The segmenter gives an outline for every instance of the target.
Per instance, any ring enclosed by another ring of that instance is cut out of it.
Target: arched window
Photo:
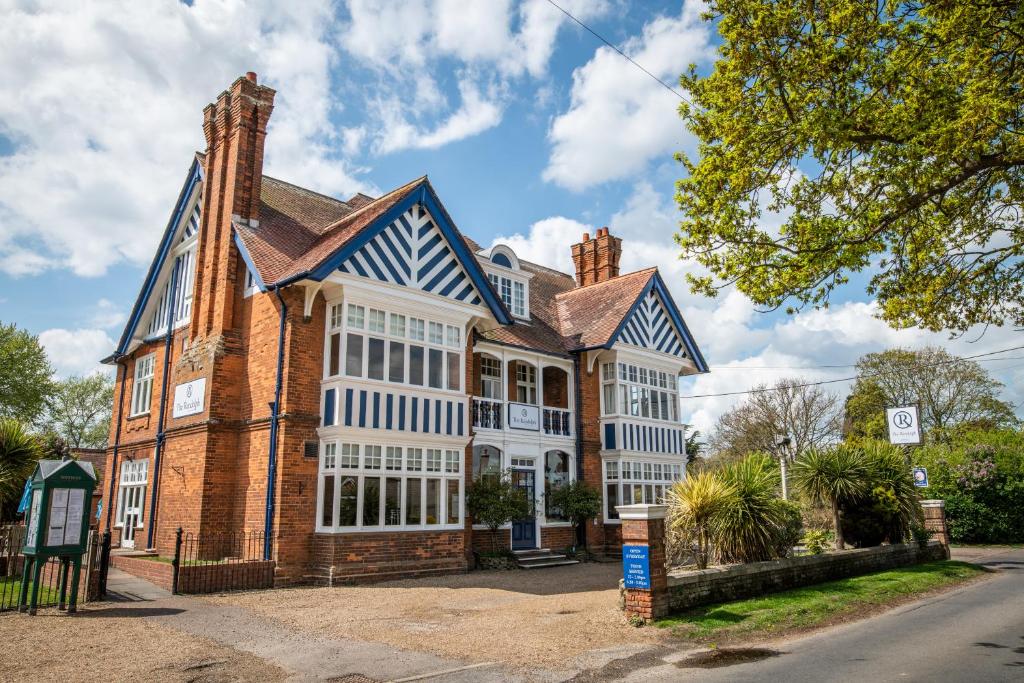
[[[560,509],[550,503],[551,494],[552,490],[567,485],[570,481],[570,457],[567,453],[557,450],[552,450],[545,453],[545,517],[548,522],[557,521],[569,521]]]
[[[492,476],[496,477],[500,476],[501,470],[501,450],[493,446],[485,445],[478,445],[473,447],[473,470],[472,474],[474,479],[484,476]]]

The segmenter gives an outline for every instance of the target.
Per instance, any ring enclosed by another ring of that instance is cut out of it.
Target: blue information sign
[[[927,487],[929,486],[927,469],[923,467],[913,467],[913,478],[915,486],[920,487]]]
[[[623,545],[622,552],[624,587],[628,589],[650,589],[650,573],[649,550],[648,546],[634,545]]]

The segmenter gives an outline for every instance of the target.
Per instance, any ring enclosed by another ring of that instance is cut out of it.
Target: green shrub
[[[14,518],[27,478],[31,476],[42,453],[38,440],[17,420],[3,417],[0,421],[0,521],[6,521]]]
[[[777,531],[774,544],[774,553],[776,557],[785,558],[790,554],[794,546],[800,543],[803,533],[804,524],[800,505],[793,502],[780,499],[776,499],[775,504],[779,509],[779,515],[783,522]]]
[[[834,536],[831,532],[822,530],[810,530],[803,536],[802,543],[810,555],[820,555],[827,551],[832,545],[834,540]]]
[[[669,509],[667,522],[668,560],[674,563],[684,562],[687,555],[691,555],[699,569],[705,569],[711,559],[719,527],[718,520],[721,512],[732,500],[735,495],[735,488],[723,481],[717,471],[706,471],[695,474],[673,484],[667,495]]]
[[[529,501],[524,491],[512,482],[510,471],[506,471],[499,476],[494,474],[482,475],[473,480],[466,493],[466,508],[475,523],[486,525],[491,530],[492,550],[496,549],[494,545],[496,532],[501,525],[529,516],[532,509],[532,501]]]
[[[780,504],[777,495],[777,479],[774,466],[770,458],[766,455],[755,453],[738,462],[727,465],[720,470],[719,474],[725,483],[734,489],[734,494],[720,512],[716,531],[716,545],[721,560],[728,562],[752,562],[768,560],[775,556],[777,543],[787,522],[787,510]]]
[[[560,511],[564,518],[568,519],[572,525],[575,539],[578,528],[588,520],[596,517],[602,512],[602,498],[600,490],[581,480],[575,480],[563,486],[552,488],[548,494],[548,504]]]

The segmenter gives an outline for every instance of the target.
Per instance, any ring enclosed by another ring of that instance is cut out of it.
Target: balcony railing
[[[474,428],[483,429],[490,429],[501,430],[503,427],[503,402],[495,400],[474,397],[472,403],[472,410],[473,424]]]
[[[545,434],[560,436],[571,436],[571,415],[570,411],[558,408],[551,408],[545,407],[543,410],[543,429]]]

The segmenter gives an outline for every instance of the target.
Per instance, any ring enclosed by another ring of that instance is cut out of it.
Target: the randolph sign
[[[540,426],[539,421],[539,410],[537,406],[527,404],[515,403],[509,403],[508,427],[522,430],[539,431]]]
[[[887,408],[886,413],[889,439],[892,444],[903,445],[917,445],[921,444],[921,439],[918,409],[916,405]]]
[[[205,392],[206,378],[204,377],[176,386],[175,388],[173,410],[173,417],[177,418],[203,412]]]

